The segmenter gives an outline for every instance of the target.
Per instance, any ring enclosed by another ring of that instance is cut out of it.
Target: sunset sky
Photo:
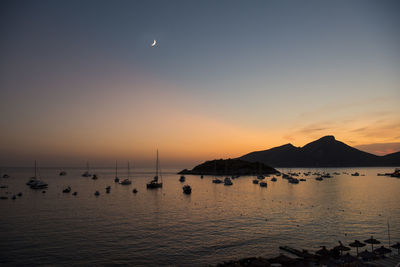
[[[326,135],[334,135],[336,139],[366,151],[382,155],[400,150],[400,1],[316,1],[49,1],[12,1],[0,2],[0,150],[0,166],[25,166],[37,159],[47,166],[83,166],[87,160],[103,164],[129,159],[144,167],[153,164],[156,148],[160,150],[161,161],[165,167],[189,168],[208,159],[234,157],[256,150],[266,149],[287,143],[300,146]],[[155,47],[150,47],[155,38],[158,42]]]

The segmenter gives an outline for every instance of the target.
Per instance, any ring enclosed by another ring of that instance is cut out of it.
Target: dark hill
[[[273,168],[266,165],[262,163],[245,161],[240,159],[228,159],[224,160],[220,159],[218,160],[207,161],[195,167],[191,170],[185,169],[178,173],[179,174],[214,175],[244,175],[267,174],[272,174],[279,172]]]
[[[335,139],[334,136],[325,136],[302,147],[295,147],[290,144],[262,151],[252,152],[239,158],[241,159],[254,162],[258,161],[276,167],[345,167],[378,166],[396,166],[400,165],[400,152],[395,153],[384,156],[377,156],[373,154],[361,151]]]

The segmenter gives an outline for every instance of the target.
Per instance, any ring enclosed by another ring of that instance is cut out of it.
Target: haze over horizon
[[[336,139],[367,152],[382,155],[400,151],[400,112],[398,103],[400,98],[400,2],[396,1],[309,1],[217,1],[56,1],[1,1],[0,6],[0,100],[0,149],[0,166],[30,166],[35,158],[47,166],[83,166],[87,160],[109,165],[117,159],[122,161],[131,160],[139,166],[153,166],[156,148],[160,150],[161,161],[164,167],[190,167],[207,159],[237,157],[252,151],[262,150],[289,143],[299,147],[326,135],[334,135]],[[152,47],[153,40],[157,40],[157,45]]]

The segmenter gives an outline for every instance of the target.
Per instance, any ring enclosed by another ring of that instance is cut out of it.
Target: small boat
[[[5,200],[9,198],[6,196],[1,196],[0,199]]]
[[[359,176],[361,175],[357,172],[353,173],[352,172],[351,176]]]
[[[203,179],[204,177],[204,175],[201,175],[200,178]]]
[[[233,184],[230,178],[228,177],[227,176],[224,180],[224,185],[233,185]]]
[[[45,194],[47,192],[44,190],[43,189],[42,194]]]
[[[64,193],[70,193],[71,191],[71,187],[69,186],[62,191]]]
[[[179,181],[181,182],[185,182],[185,176],[182,175],[182,177],[181,175]]]
[[[265,179],[265,176],[261,175],[259,175],[258,174],[257,179],[261,180]]]
[[[92,178],[93,180],[97,180],[98,178],[99,177],[95,174],[93,174]]]
[[[99,190],[98,192],[97,190],[94,194],[95,196],[99,196],[100,194]]]
[[[38,180],[29,186],[31,187],[29,188],[34,189],[46,189],[48,186],[48,184],[43,181],[39,180]]]
[[[278,180],[276,179],[278,178],[275,177],[271,178],[272,183],[273,182],[276,182]]]
[[[17,198],[16,195],[13,195],[12,198],[14,200]]]
[[[31,177],[26,184],[26,185],[30,186],[31,185],[37,181],[37,178],[35,177]]]
[[[67,172],[65,171],[61,171],[59,174],[59,176],[66,176],[67,174]]]
[[[222,180],[221,180],[217,178],[216,178],[212,180],[212,183],[214,183],[218,184],[222,183]]]
[[[72,195],[76,196],[78,194],[75,190],[75,193],[74,191]]]
[[[252,182],[254,183],[252,184],[258,184],[260,182],[256,179],[255,178]]]
[[[129,179],[125,179],[119,183],[122,185],[130,185],[132,183]]]
[[[183,186],[183,193],[186,194],[191,194],[192,189],[191,189],[190,185],[187,185]]]
[[[88,177],[92,176],[89,171],[89,164],[87,161],[87,169],[82,175],[82,177]]]
[[[321,176],[316,178],[314,179],[318,181],[323,181],[323,179]]]
[[[400,168],[395,168],[394,172],[389,174],[390,177],[399,178],[400,178]]]
[[[263,181],[259,183],[260,187],[267,187],[267,182]]]
[[[109,194],[111,189],[111,186],[108,186],[104,189],[106,189],[106,193]]]
[[[22,195],[22,192],[20,192],[16,195],[19,197],[23,196]]]
[[[289,177],[288,182],[294,184],[298,184],[299,182],[300,181],[296,178],[290,178]]]
[[[135,195],[138,191],[135,187],[132,192],[133,192]]]
[[[11,177],[7,174],[5,174],[1,177],[4,178],[8,178]]]
[[[116,160],[115,176],[114,181],[115,183],[119,183],[119,182],[118,173],[117,175],[118,170],[117,167],[118,169],[117,162]]]
[[[301,178],[301,179],[298,180],[300,181],[306,181],[306,179],[305,178]]]
[[[3,188],[8,188],[8,186],[6,185],[1,185],[0,188],[5,189]]]
[[[158,181],[160,174],[160,178],[162,179],[161,170],[159,170],[159,158],[158,151],[157,149],[156,160],[156,174],[153,179],[153,180],[146,184],[147,189],[151,189],[162,188],[163,183]]]

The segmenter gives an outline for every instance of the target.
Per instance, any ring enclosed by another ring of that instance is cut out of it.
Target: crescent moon
[[[153,48],[157,43],[157,41],[155,39],[151,45]]]

